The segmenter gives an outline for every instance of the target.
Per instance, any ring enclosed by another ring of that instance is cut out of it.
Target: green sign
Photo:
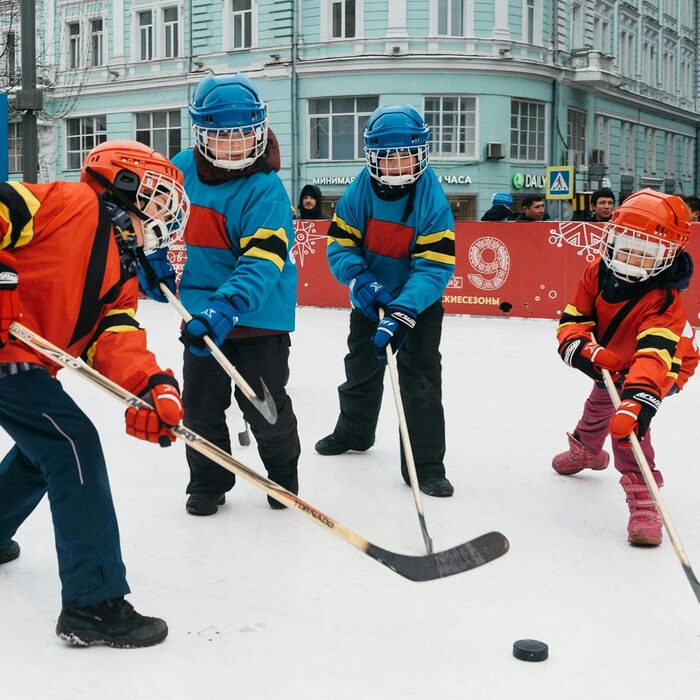
[[[523,173],[517,172],[512,175],[512,184],[515,189],[522,189],[525,183],[525,178]]]

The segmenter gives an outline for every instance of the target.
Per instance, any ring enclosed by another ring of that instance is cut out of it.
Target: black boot
[[[189,495],[186,504],[186,509],[189,514],[200,516],[208,516],[218,513],[218,506],[225,504],[225,494],[213,493],[196,493]]]
[[[317,442],[315,445],[316,452],[325,456],[333,456],[341,454],[351,450],[360,452],[368,450],[373,444],[366,445],[352,444],[348,441],[336,438],[334,434],[330,434]]]
[[[454,489],[449,480],[445,477],[430,477],[418,482],[420,491],[430,496],[439,497],[449,497],[453,495]]]
[[[11,539],[8,546],[0,549],[0,565],[11,561],[19,557],[20,552],[20,548],[17,542]]]
[[[122,598],[115,598],[90,606],[78,606],[64,607],[59,616],[56,628],[56,636],[74,646],[106,645],[117,648],[131,648],[152,646],[163,641],[168,633],[167,624],[162,619],[142,616],[134,610],[133,606]]]
[[[277,479],[272,476],[268,477],[287,490],[297,495],[299,490],[298,479],[298,475],[294,474],[291,478],[282,479],[284,478]],[[268,495],[267,498],[269,506],[275,510],[287,509],[287,506]]]

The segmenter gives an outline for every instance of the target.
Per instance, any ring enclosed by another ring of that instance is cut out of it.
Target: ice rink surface
[[[439,551],[491,530],[501,530],[512,543],[509,554],[478,569],[434,582],[412,584],[293,511],[271,511],[263,493],[241,479],[216,517],[188,517],[184,509],[187,468],[181,443],[166,450],[125,436],[122,406],[64,369],[59,378],[96,424],[102,436],[122,535],[122,548],[137,611],[166,618],[171,634],[163,644],[146,650],[76,649],[65,646],[52,632],[60,608],[59,585],[47,499],[17,533],[23,555],[0,569],[0,699],[284,698],[305,699],[407,698],[684,700],[700,698],[700,609],[668,540],[658,549],[635,549],[626,544],[627,506],[614,468],[567,478],[552,472],[551,457],[566,447],[565,431],[574,428],[590,383],[582,374],[566,367],[556,355],[555,321],[447,316],[443,328],[444,392],[447,426],[447,472],[457,491],[452,499],[424,499],[427,527]],[[299,496],[377,545],[403,554],[425,553],[411,494],[399,474],[397,422],[388,377],[376,445],[367,453],[322,458],[313,451],[315,441],[333,429],[337,415],[337,385],[342,381],[348,311],[300,308],[293,340],[289,389],[299,422],[302,449]],[[696,574],[700,573],[700,377],[679,395],[664,402],[653,424],[658,463],[667,483],[662,492]],[[138,313],[160,362],[181,374],[181,346],[177,341],[179,320],[174,310],[146,300]],[[550,660],[530,664],[512,658],[512,642],[521,638],[537,638],[550,644]],[[258,470],[262,468],[254,445],[234,448],[235,457]],[[232,408],[229,422],[233,436],[244,427],[239,412]],[[1,433],[0,450],[7,451],[11,442]]]

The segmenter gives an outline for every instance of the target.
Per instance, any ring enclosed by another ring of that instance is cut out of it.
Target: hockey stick
[[[422,501],[419,489],[418,480],[403,404],[401,397],[399,379],[397,368],[397,362],[390,345],[386,350],[387,364],[394,396],[399,424],[400,434],[407,466],[411,488],[420,526],[426,549],[429,555],[433,553],[433,544],[427,530]],[[384,318],[384,309],[378,308],[380,320]]]
[[[260,380],[262,387],[264,399],[260,399],[233,365],[227,358],[223,352],[208,335],[204,335],[203,339],[212,355],[244,395],[270,424],[275,424],[277,419],[277,409],[271,395],[262,378]],[[159,283],[159,288],[169,302],[178,312],[185,322],[189,322],[193,318],[179,300],[164,283]]]
[[[180,424],[171,430],[188,445],[229,471],[243,478],[278,501],[290,507],[405,578],[414,581],[425,581],[454,575],[485,564],[505,554],[509,547],[508,540],[500,532],[491,532],[452,548],[432,555],[416,556],[403,555],[380,548],[299,498],[274,482],[269,480],[235,459],[229,454]],[[137,408],[152,408],[148,403],[132,394],[87,365],[84,361],[67,353],[15,321],[10,328],[11,334],[58,365],[72,370],[125,404]]]
[[[651,494],[657,509],[661,517],[674,549],[697,599],[700,603],[700,584],[694,573],[661,495],[659,488],[653,476],[636,434],[632,432],[629,436],[630,445],[647,487]],[[616,387],[608,370],[602,369],[605,385],[615,409],[620,405],[620,398]]]

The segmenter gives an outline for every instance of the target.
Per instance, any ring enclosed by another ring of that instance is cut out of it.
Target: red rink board
[[[601,229],[596,224],[577,222],[507,223],[487,222],[458,222],[456,226],[456,269],[443,298],[447,313],[501,316],[505,313],[499,308],[504,302],[513,306],[506,314],[512,316],[556,319],[563,310],[586,264],[595,258]],[[349,307],[348,290],[332,277],[326,261],[326,235],[329,221],[299,220],[295,222],[295,241],[291,250],[299,271],[298,302],[301,306]],[[700,325],[700,283],[697,278],[699,271],[683,298],[692,324]],[[700,224],[690,227],[695,235],[687,249],[696,261],[700,261]],[[184,263],[184,244],[171,247],[170,259],[179,274]]]

